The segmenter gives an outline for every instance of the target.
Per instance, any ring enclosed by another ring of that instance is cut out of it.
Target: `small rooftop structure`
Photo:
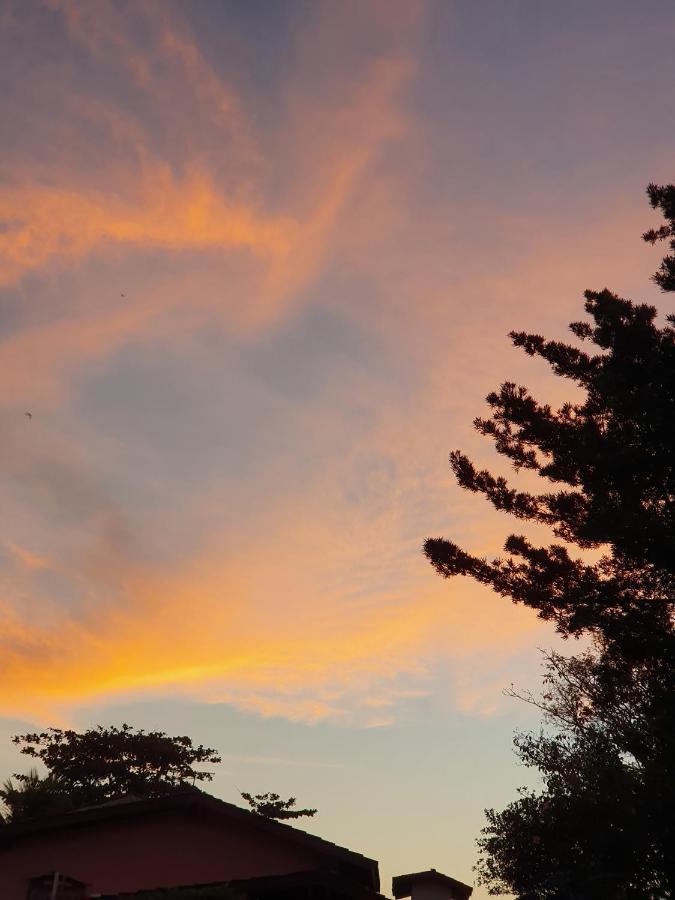
[[[472,894],[473,888],[451,877],[438,872],[434,869],[399,876],[392,878],[392,892],[395,899],[410,897],[413,900],[468,900]]]

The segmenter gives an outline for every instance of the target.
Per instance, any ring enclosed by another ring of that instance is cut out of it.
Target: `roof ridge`
[[[49,831],[105,819],[123,818],[137,814],[142,814],[165,808],[208,808],[248,822],[266,831],[284,835],[288,839],[310,844],[357,866],[370,868],[375,888],[379,888],[379,868],[376,860],[316,835],[283,822],[271,819],[195,788],[190,787],[173,791],[159,797],[132,799],[120,803],[109,802],[61,813],[0,825],[0,842],[26,834]]]

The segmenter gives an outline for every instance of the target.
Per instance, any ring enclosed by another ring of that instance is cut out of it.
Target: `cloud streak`
[[[6,224],[0,239],[1,280],[10,284],[31,270],[40,268],[56,258],[64,266],[110,243],[174,250],[207,249],[248,249],[265,256],[288,254],[293,225],[288,221],[266,221],[256,216],[254,210],[228,206],[204,174],[192,173],[177,182],[166,167],[145,175],[143,182],[135,187],[132,199],[126,200],[116,195],[106,196],[100,192],[77,192],[59,188],[27,186],[11,188],[0,192],[0,213]]]
[[[3,580],[0,584],[1,709],[14,715],[51,717],[102,698],[178,694],[272,716],[383,727],[434,691],[450,693],[456,708],[474,716],[494,713],[492,697],[523,649],[551,637],[530,615],[466,583],[443,584],[426,566],[418,549],[428,533],[452,533],[480,553],[497,549],[510,524],[449,487],[447,449],[459,444],[494,464],[469,427],[482,397],[505,373],[530,378],[502,335],[534,318],[553,334],[578,315],[578,293],[613,272],[620,290],[651,268],[637,239],[637,207],[610,206],[606,187],[592,195],[599,208],[577,224],[548,198],[538,213],[500,206],[497,174],[482,170],[480,184],[464,176],[466,134],[445,124],[451,149],[435,160],[433,98],[440,89],[419,42],[431,12],[413,3],[318,3],[302,22],[287,7],[266,45],[244,11],[218,30],[200,4],[52,2],[8,5],[3,22],[11,51],[2,62],[10,85],[2,115],[10,135],[0,175],[0,333]],[[274,79],[257,65],[251,47],[274,60]],[[537,382],[556,396],[552,380],[538,370]],[[589,259],[572,272],[569,259]]]

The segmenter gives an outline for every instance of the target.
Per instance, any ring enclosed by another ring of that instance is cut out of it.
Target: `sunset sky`
[[[541,399],[559,400],[571,391],[508,343],[511,327],[563,337],[568,322],[580,318],[583,289],[608,287],[634,299],[659,300],[648,279],[660,258],[639,236],[658,221],[643,196],[648,181],[671,182],[675,173],[675,7],[670,0],[463,0],[459,2],[206,0],[109,2],[4,1],[1,5],[0,298],[0,669],[0,779],[24,766],[8,736],[38,726],[127,722],[189,735],[223,752],[212,792],[237,803],[237,790],[273,790],[320,809],[308,829],[380,860],[383,878],[432,866],[470,883],[484,806],[504,806],[529,778],[510,750],[513,731],[538,719],[501,693],[512,681],[536,688],[540,648],[555,642],[553,631],[526,611],[467,582],[439,580],[420,552],[425,536],[445,535],[480,553],[496,553],[513,524],[452,482],[446,456],[455,446],[502,472],[492,448],[470,427],[487,393],[505,379],[527,383]]]

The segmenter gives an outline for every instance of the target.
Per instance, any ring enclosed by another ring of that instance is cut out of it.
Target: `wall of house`
[[[3,900],[25,900],[27,880],[55,870],[86,883],[91,894],[119,892],[289,873],[317,868],[326,863],[326,857],[311,848],[299,846],[281,837],[247,826],[178,810],[150,816],[92,823],[85,827],[73,827],[49,833],[23,836],[15,841],[13,847],[0,849],[0,895]]]
[[[452,891],[448,886],[431,882],[425,882],[414,885],[411,900],[453,900],[454,895]]]

